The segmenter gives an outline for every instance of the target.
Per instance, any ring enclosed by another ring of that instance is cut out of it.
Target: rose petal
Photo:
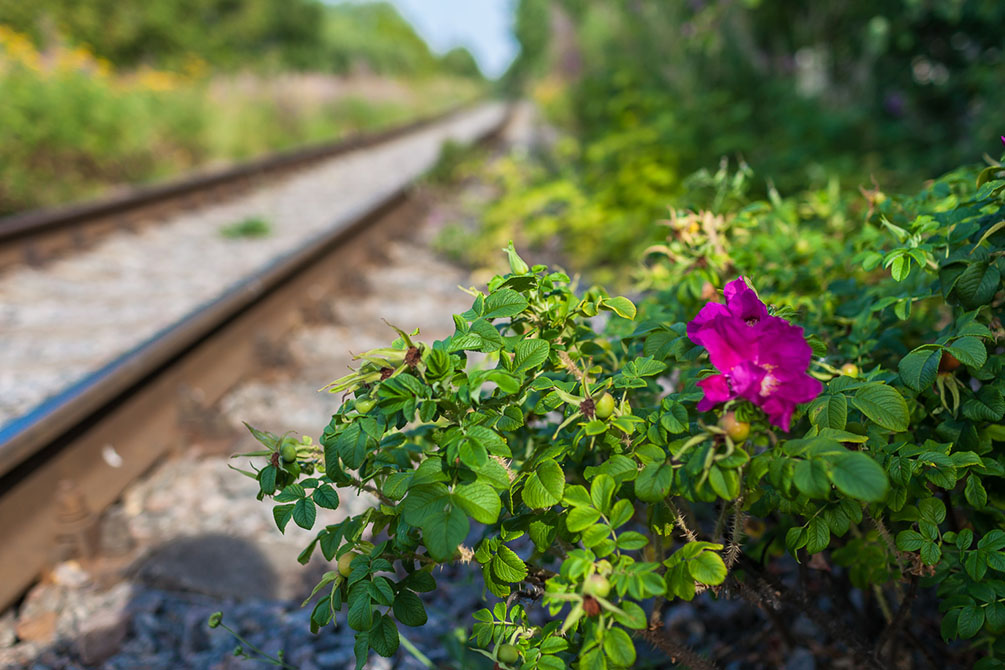
[[[713,321],[721,317],[729,317],[730,313],[726,306],[720,303],[708,302],[687,325],[687,334],[691,341],[699,345],[706,346],[699,340],[701,331],[709,327]]]
[[[731,390],[728,378],[722,374],[708,377],[697,382],[697,386],[703,389],[705,395],[699,402],[697,407],[698,411],[707,411],[711,409],[716,405],[728,401],[736,396]]]
[[[767,309],[754,292],[741,277],[727,284],[724,290],[727,307],[733,316],[750,325],[754,325],[768,317]]]

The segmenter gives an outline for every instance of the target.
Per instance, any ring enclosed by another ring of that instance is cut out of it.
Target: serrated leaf
[[[309,530],[313,527],[317,515],[315,504],[309,497],[296,501],[292,511],[292,516],[296,524],[302,528]]]
[[[637,312],[635,305],[628,298],[622,297],[617,297],[613,298],[606,298],[601,301],[600,308],[615,312],[617,315],[629,320],[634,320]]]
[[[974,370],[980,369],[985,363],[987,359],[987,350],[985,345],[981,339],[971,336],[966,336],[956,340],[948,347],[950,352],[962,363]]]
[[[901,432],[907,430],[909,423],[909,413],[906,402],[896,389],[879,383],[873,383],[862,387],[857,391],[852,401],[854,405],[875,423],[883,427],[896,432]]]
[[[315,503],[324,508],[334,510],[338,508],[340,501],[337,493],[334,488],[326,484],[317,488],[312,495]]]
[[[957,624],[957,628],[959,636],[964,639],[968,639],[974,637],[984,625],[985,619],[984,609],[976,605],[971,605],[961,608]]]
[[[818,517],[811,520],[807,527],[807,542],[805,546],[807,552],[811,554],[817,553],[826,549],[830,541],[830,530],[828,525],[822,518]]]
[[[447,512],[438,509],[432,511],[426,516],[422,525],[423,538],[431,556],[438,561],[446,561],[452,557],[460,544],[466,537],[470,528],[470,523],[464,511],[458,506],[450,506]]]
[[[827,460],[830,464],[829,475],[831,481],[841,492],[850,497],[869,502],[877,502],[884,499],[889,489],[889,485],[885,471],[872,458],[861,452],[846,452],[828,456]]]
[[[911,552],[919,550],[924,542],[924,538],[916,531],[908,529],[899,532],[896,537],[896,547],[902,551]]]
[[[645,502],[657,502],[666,498],[670,490],[673,474],[672,467],[663,461],[662,463],[651,463],[644,468],[636,480],[635,485],[636,497]]]
[[[1001,278],[997,265],[990,263],[986,260],[970,262],[956,280],[952,290],[966,309],[973,310],[989,303],[993,298],[998,288]]]
[[[636,657],[636,651],[631,638],[623,629],[617,628],[612,628],[605,634],[603,645],[604,653],[614,666],[628,668],[635,664]]]
[[[506,546],[502,545],[492,560],[491,565],[493,574],[499,579],[507,582],[514,583],[522,581],[528,574],[527,567],[517,554]]]
[[[294,506],[291,502],[291,504],[278,505],[273,508],[273,516],[279,530],[284,533],[287,525],[292,516]]]
[[[978,393],[976,398],[971,398],[964,402],[961,408],[964,416],[976,421],[991,422],[997,422],[1005,416],[1005,400],[999,390],[991,386],[984,386]]]
[[[971,474],[968,478],[964,491],[965,497],[969,504],[978,509],[985,507],[987,503],[987,493],[980,479],[975,475]]]
[[[427,622],[428,617],[421,599],[416,594],[411,591],[406,589],[399,592],[394,600],[393,607],[394,616],[400,622],[405,625],[414,627],[423,625]]]
[[[350,587],[348,598],[349,606],[347,616],[347,621],[352,629],[359,631],[368,631],[372,624],[372,607],[368,582],[360,581]]]
[[[612,496],[617,487],[615,480],[607,474],[600,474],[595,478],[591,484],[590,495],[593,505],[603,513],[605,514],[610,511]]]
[[[600,512],[592,507],[576,507],[571,510],[566,519],[566,524],[569,531],[574,533],[578,533],[595,524],[600,519]]]
[[[831,487],[828,477],[826,468],[824,464],[815,460],[804,460],[796,463],[793,480],[798,490],[810,498],[825,499],[830,495]]]
[[[391,657],[397,652],[400,642],[396,624],[392,618],[385,614],[379,618],[368,632],[369,644],[380,655],[386,657]]]
[[[491,524],[497,521],[500,513],[502,504],[498,494],[491,486],[477,481],[469,484],[459,485],[454,491],[454,499],[461,508],[470,516],[480,523]]]
[[[525,483],[522,494],[524,502],[533,509],[544,509],[559,503],[562,499],[565,488],[565,474],[557,462],[550,458],[538,464]]]
[[[521,294],[511,289],[504,288],[496,291],[489,295],[485,302],[485,312],[482,318],[491,319],[489,318],[511,317],[521,313],[528,307],[528,300]]]
[[[898,365],[898,370],[901,378],[908,387],[919,392],[933,384],[938,372],[938,367],[942,357],[942,348],[926,348],[924,349],[916,349],[903,358]]]
[[[707,585],[717,585],[722,583],[726,578],[728,571],[721,556],[717,553],[712,551],[703,551],[695,557],[688,560],[686,565],[691,576],[694,580]]]
[[[514,372],[522,372],[530,370],[539,366],[547,360],[550,350],[550,346],[547,341],[539,339],[526,339],[521,341],[515,346],[514,367]]]

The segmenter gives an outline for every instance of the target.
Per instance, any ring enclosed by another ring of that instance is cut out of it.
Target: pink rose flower
[[[822,390],[822,383],[805,373],[813,355],[803,336],[803,330],[779,317],[769,316],[766,307],[741,277],[727,284],[724,290],[727,304],[708,302],[686,328],[690,341],[707,348],[712,364],[721,372],[697,382],[705,394],[698,406],[698,411],[706,411],[718,404],[737,398],[747,399],[764,410],[772,424],[788,432],[795,405],[813,400]]]

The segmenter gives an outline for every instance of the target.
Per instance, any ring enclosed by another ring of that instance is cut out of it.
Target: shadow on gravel
[[[222,534],[205,534],[173,539],[149,551],[129,569],[131,580],[145,586],[168,591],[194,593],[227,600],[241,600],[248,599],[271,600],[279,597],[278,576],[271,562],[258,546],[243,539]]]

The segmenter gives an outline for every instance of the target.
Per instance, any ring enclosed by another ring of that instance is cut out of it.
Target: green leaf
[[[492,560],[491,564],[493,574],[499,579],[511,583],[520,582],[527,576],[528,572],[526,565],[519,557],[516,553],[504,545],[501,545],[498,551]]]
[[[963,415],[975,421],[990,422],[998,422],[1005,414],[1005,399],[997,388],[990,386],[984,386],[977,394],[977,398],[972,398],[963,403],[962,409]]]
[[[285,528],[292,516],[294,506],[291,502],[291,504],[278,505],[273,508],[273,516],[279,530],[283,533],[285,532]]]
[[[622,297],[616,297],[614,298],[606,298],[601,301],[600,306],[603,309],[615,312],[617,315],[629,320],[634,320],[637,312],[635,305],[628,298]]]
[[[593,481],[591,485],[590,494],[593,505],[603,513],[606,514],[610,511],[612,496],[617,487],[615,480],[611,476],[604,474],[599,474]]]
[[[270,464],[263,468],[260,472],[258,478],[261,492],[266,495],[272,495],[276,490],[277,468]]]
[[[961,638],[966,639],[973,637],[980,631],[984,624],[985,618],[984,609],[976,605],[970,605],[961,609],[957,625],[958,634]]]
[[[869,456],[861,452],[846,452],[827,456],[830,467],[829,475],[832,483],[844,494],[854,498],[868,502],[877,502],[884,499],[890,486],[885,471]]]
[[[450,559],[455,553],[458,547],[468,534],[470,527],[469,519],[459,506],[451,506],[446,513],[438,509],[433,510],[426,516],[422,525],[423,538],[431,556],[436,560],[441,562]]]
[[[920,550],[920,556],[924,564],[929,565],[935,565],[940,560],[942,552],[940,547],[936,542],[929,540],[924,540]]]
[[[566,520],[566,524],[569,531],[575,533],[580,532],[593,525],[600,519],[600,512],[592,507],[576,507],[571,510],[568,515]]]
[[[521,313],[528,307],[528,300],[519,293],[511,289],[503,288],[492,293],[486,300],[484,318],[511,317]]]
[[[719,554],[712,551],[703,551],[693,558],[687,561],[688,570],[692,578],[701,583],[708,585],[717,585],[722,583],[725,579],[728,572],[723,560]]]
[[[428,619],[422,600],[412,591],[405,589],[398,593],[394,600],[393,607],[394,615],[398,621],[405,625],[414,627],[424,625]]]
[[[297,501],[294,506],[292,513],[293,518],[296,524],[302,528],[309,530],[313,527],[317,515],[315,504],[311,499],[305,498]]]
[[[637,550],[647,545],[649,541],[646,536],[634,531],[627,531],[618,535],[616,542],[616,546],[620,549],[625,550]]]
[[[640,630],[646,628],[647,624],[646,612],[637,604],[629,600],[625,600],[620,603],[621,613],[613,613],[615,620],[622,625],[632,629]],[[657,592],[662,593],[665,588],[662,579],[659,579],[657,574]]]
[[[491,524],[497,522],[501,509],[501,501],[497,492],[487,484],[477,481],[470,484],[459,485],[455,490],[454,499],[461,508],[471,517],[480,523]]]
[[[911,552],[919,550],[924,542],[924,538],[916,531],[908,529],[899,532],[896,537],[896,547],[902,551]]]
[[[985,363],[987,359],[987,352],[986,347],[982,340],[976,337],[970,336],[958,338],[949,346],[949,350],[960,362],[974,370],[980,369]]]
[[[630,636],[622,628],[611,628],[604,636],[603,648],[605,654],[611,663],[617,667],[627,668],[632,666],[635,662],[636,658],[636,652]]]
[[[985,507],[987,503],[987,493],[980,479],[976,475],[972,474],[968,477],[964,491],[965,497],[969,504],[978,509]]]
[[[565,487],[565,476],[563,471],[556,461],[549,459],[540,462],[525,483],[522,494],[524,502],[532,509],[544,509],[559,503],[562,498]]]
[[[897,432],[905,431],[909,424],[909,414],[906,402],[897,390],[889,386],[879,383],[871,383],[859,388],[851,402],[871,420],[884,428]]]
[[[901,378],[908,387],[919,392],[933,384],[938,372],[938,367],[942,357],[942,348],[924,348],[914,350],[902,359],[897,367]]]
[[[848,406],[846,397],[842,394],[830,394],[822,397],[816,402],[811,410],[810,416],[814,424],[822,428],[830,428],[842,430],[846,427]]]
[[[347,621],[352,629],[359,631],[364,631],[369,629],[372,624],[372,613],[371,599],[369,593],[369,583],[365,581],[360,581],[350,587],[348,598],[349,606],[347,616]]]
[[[831,488],[825,465],[821,462],[816,460],[803,460],[796,463],[794,471],[794,483],[799,491],[811,498],[826,499],[830,494]]]
[[[377,604],[383,606],[388,606],[392,604],[394,599],[394,592],[388,579],[382,576],[378,576],[373,578],[369,588],[371,599]]]
[[[277,495],[273,498],[277,502],[293,502],[301,499],[305,497],[306,493],[303,487],[300,484],[294,483],[287,486]]]
[[[891,273],[894,280],[899,282],[906,278],[910,271],[910,259],[905,255],[900,255],[893,259],[891,270]]]
[[[807,525],[807,542],[805,546],[807,552],[812,554],[825,550],[830,542],[830,530],[828,525],[821,517],[816,517]]]
[[[547,360],[550,350],[550,346],[547,341],[539,339],[524,339],[517,343],[515,348],[514,367],[514,372],[521,372],[530,370],[539,366]]]
[[[964,307],[969,310],[976,309],[990,302],[997,291],[1001,278],[997,265],[990,263],[986,260],[970,262],[956,280],[953,287],[953,293],[957,296]]]
[[[314,501],[317,505],[327,509],[337,509],[340,501],[337,492],[329,485],[325,484],[317,488],[312,495]]]
[[[385,657],[392,657],[398,649],[399,645],[399,637],[396,624],[392,618],[385,614],[378,619],[368,633],[369,641],[370,646],[379,654]]]
[[[639,475],[635,483],[635,492],[637,497],[644,502],[659,502],[668,496],[672,482],[673,472],[672,468],[668,463],[662,463],[651,463],[645,467]]]

